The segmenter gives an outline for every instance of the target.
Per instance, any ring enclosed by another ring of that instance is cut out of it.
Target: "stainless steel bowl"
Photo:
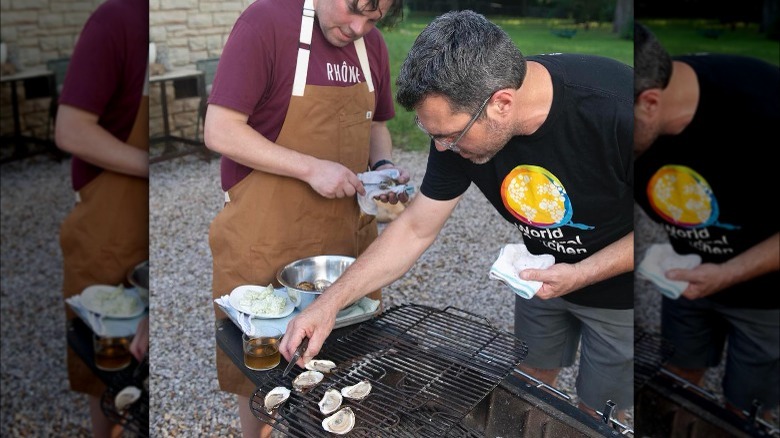
[[[286,290],[290,299],[297,308],[303,310],[317,298],[327,286],[332,283],[355,261],[354,257],[338,255],[320,255],[297,260],[288,264],[279,270],[277,274],[277,280]],[[302,282],[307,282],[314,286],[316,290],[305,290],[300,287]]]
[[[127,277],[128,282],[137,289],[139,295],[145,306],[149,306],[149,260],[140,263],[128,272]]]

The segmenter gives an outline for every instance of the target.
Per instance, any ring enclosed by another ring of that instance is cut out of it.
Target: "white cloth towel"
[[[81,295],[75,295],[65,299],[66,302],[81,319],[97,334],[101,336],[105,336],[120,337],[134,335],[137,329],[138,324],[142,319],[148,315],[148,309],[139,315],[133,318],[113,318],[101,316],[86,309],[81,302]],[[138,294],[136,288],[126,288],[125,292],[131,294]]]
[[[688,282],[670,280],[666,278],[665,273],[671,269],[691,269],[701,264],[701,257],[696,254],[681,255],[675,252],[671,244],[666,243],[662,244],[653,244],[648,248],[642,261],[637,268],[637,275],[654,283],[662,294],[672,299],[677,299],[688,286]]]
[[[359,205],[361,209],[365,214],[372,215],[377,215],[378,208],[374,199],[375,197],[393,192],[397,194],[412,191],[412,187],[405,184],[398,184],[397,180],[400,176],[400,171],[396,169],[385,169],[381,170],[361,173],[356,174],[363,184],[366,191],[365,195],[357,195]]]
[[[229,317],[233,323],[245,333],[249,335],[253,335],[263,327],[271,326],[285,333],[288,324],[291,319],[300,314],[300,310],[296,308],[290,315],[282,318],[260,319],[239,311],[230,305],[228,294],[214,300],[214,301]],[[366,297],[363,297],[353,305],[341,310],[337,315],[334,328],[338,328],[367,320],[371,318],[378,311],[380,302]]]
[[[524,244],[507,244],[501,250],[498,258],[491,267],[489,274],[489,278],[501,281],[506,284],[518,295],[526,299],[532,298],[542,286],[543,282],[523,280],[519,276],[520,271],[531,268],[536,269],[545,269],[555,264],[555,259],[553,255],[547,254],[535,255],[529,252]]]

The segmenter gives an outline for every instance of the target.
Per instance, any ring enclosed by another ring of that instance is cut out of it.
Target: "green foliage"
[[[515,42],[524,55],[561,52],[595,54],[614,58],[633,66],[633,41],[624,39],[612,32],[612,22],[590,22],[586,24],[575,24],[571,19],[548,19],[517,17],[487,17],[503,28]],[[395,95],[395,83],[400,67],[416,37],[433,18],[433,14],[410,13],[395,29],[382,31],[388,47],[391,67],[391,81],[393,85],[393,95]],[[388,124],[395,147],[406,150],[427,150],[429,142],[427,136],[417,129],[413,119],[415,114],[396,105],[396,116]],[[570,38],[560,38],[551,32],[556,28],[575,29],[577,34]]]
[[[751,23],[737,23],[732,26],[725,26],[713,20],[650,19],[652,20],[639,20],[649,27],[671,55],[701,52],[726,53],[754,56],[776,65],[780,65],[780,46],[758,30],[760,25]]]

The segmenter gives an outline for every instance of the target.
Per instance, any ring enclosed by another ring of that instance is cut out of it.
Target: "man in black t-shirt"
[[[749,411],[755,399],[767,410],[777,407],[780,390],[780,318],[779,303],[780,237],[777,218],[769,213],[776,184],[776,161],[768,158],[780,121],[780,68],[759,60],[742,56],[715,54],[694,54],[671,58],[647,27],[635,25],[635,153],[635,200],[652,220],[663,226],[677,254],[698,254],[703,262],[695,269],[671,269],[665,272],[667,279],[689,283],[677,300],[664,297],[662,303],[662,333],[676,348],[668,366],[672,371],[695,383],[700,383],[707,368],[719,364],[725,341],[729,341],[723,391],[729,406],[736,412]]]
[[[521,279],[543,283],[533,299],[516,297],[515,333],[529,345],[529,354],[521,366],[532,375],[553,385],[561,367],[572,365],[581,342],[581,358],[576,391],[583,409],[593,414],[611,400],[622,410],[633,406],[633,297],[632,90],[633,72],[629,66],[605,57],[568,54],[550,54],[525,58],[505,32],[478,13],[464,11],[447,13],[437,18],[419,35],[400,71],[396,98],[401,105],[417,112],[417,123],[431,138],[429,159],[420,194],[323,296],[290,322],[280,350],[289,358],[304,336],[310,337],[307,358],[317,354],[340,308],[361,296],[402,276],[434,240],[472,182],[481,190],[496,210],[518,230],[517,242],[523,242],[532,254],[554,254],[556,263],[547,269],[527,269],[520,272]]]

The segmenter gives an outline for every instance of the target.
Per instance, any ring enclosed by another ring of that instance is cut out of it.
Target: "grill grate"
[[[148,357],[145,357],[135,368],[118,371],[102,395],[101,400],[101,408],[105,416],[113,423],[120,424],[123,428],[139,437],[149,437],[149,397],[148,384],[149,368]],[[141,396],[138,400],[123,411],[119,411],[114,404],[115,396],[127,386],[134,386],[141,389]]]
[[[660,373],[661,368],[673,354],[674,350],[673,346],[658,335],[635,328],[634,336],[635,340],[634,345],[635,354],[634,359],[634,389],[636,393],[650,380]]]
[[[372,392],[363,400],[345,400],[343,406],[350,406],[356,414],[356,424],[349,436],[381,436],[404,437],[445,436],[468,437],[482,435],[459,424],[464,417],[507,376],[527,354],[527,345],[511,334],[495,330],[487,320],[459,309],[449,308],[442,310],[420,305],[404,305],[395,307],[334,342],[326,344],[318,357],[332,360],[339,366],[317,386],[305,392],[293,391],[286,403],[272,415],[266,413],[263,404],[264,395],[277,385],[292,388],[293,373],[282,379],[279,369],[266,372],[266,378],[251,397],[250,408],[257,418],[289,436],[298,437],[323,436],[321,421],[326,416],[321,414],[317,404],[327,389],[340,389],[366,379],[372,383]]]

